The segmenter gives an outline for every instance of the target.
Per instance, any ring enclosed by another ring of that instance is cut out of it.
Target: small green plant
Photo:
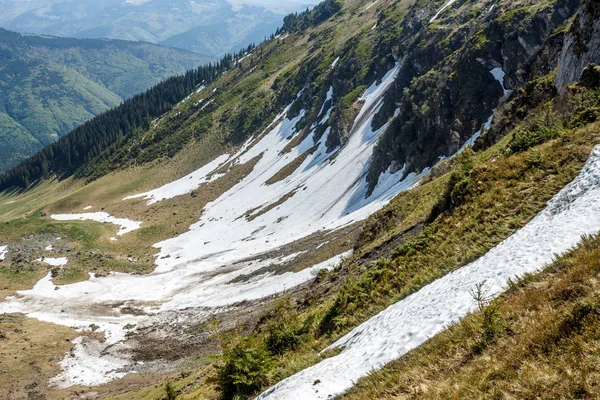
[[[169,400],[175,400],[178,396],[178,394],[176,390],[173,386],[171,382],[167,382],[165,386],[166,399]]]
[[[531,150],[527,155],[527,157],[525,161],[527,165],[531,168],[537,168],[541,166],[543,161],[543,157],[541,152],[536,150]]]
[[[481,314],[481,336],[475,343],[473,350],[476,354],[480,353],[500,335],[505,330],[505,322],[500,312],[499,303],[492,301],[492,299],[484,288],[485,282],[481,282],[471,291],[471,295],[477,303],[479,311]]]
[[[316,277],[315,280],[316,283],[322,282],[325,278],[327,274],[328,271],[325,269],[320,269],[318,272]]]

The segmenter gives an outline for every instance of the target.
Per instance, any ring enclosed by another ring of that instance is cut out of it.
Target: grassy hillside
[[[266,268],[240,280],[299,270],[354,247],[354,254],[331,271],[322,270],[306,284],[258,301],[245,301],[207,318],[190,307],[180,311],[165,324],[132,329],[126,336],[136,361],[143,361],[144,370],[92,389],[79,386],[56,391],[43,384],[60,370],[56,363],[65,353],[61,340],[76,336],[72,330],[44,323],[55,343],[49,347],[37,336],[23,352],[30,369],[15,369],[1,388],[21,395],[24,387],[37,387],[34,392],[61,399],[87,392],[114,399],[155,399],[178,395],[182,399],[251,398],[281,380],[336,353],[323,350],[359,324],[439,278],[484,255],[534,218],[554,195],[577,176],[594,146],[600,143],[600,68],[590,65],[581,81],[560,94],[556,87],[559,54],[579,4],[575,1],[457,1],[437,14],[446,1],[326,1],[308,13],[286,18],[283,34],[254,48],[209,82],[192,81],[189,96],[153,120],[146,113],[126,134],[97,137],[106,144],[68,177],[49,155],[46,175],[26,190],[0,194],[0,243],[9,245],[8,259],[0,264],[0,295],[31,287],[49,273],[56,286],[108,275],[110,271],[145,274],[157,264],[155,243],[182,235],[217,201],[252,172],[262,154],[242,163],[231,161],[215,170],[210,181],[194,191],[149,205],[145,200],[124,201],[123,197],[153,189],[180,178],[222,154],[235,154],[251,138],[263,138],[266,127],[289,103],[288,118],[301,116],[283,154],[314,132],[315,143],[328,131],[325,147],[330,150],[346,145],[366,89],[379,80],[398,62],[400,70],[370,128],[387,127],[368,169],[372,185],[380,179],[380,172],[417,171],[433,166],[430,175],[370,217],[335,230],[319,232],[259,257],[299,257],[280,271]],[[544,394],[551,398],[595,397],[598,358],[595,346],[598,238],[585,238],[582,246],[538,275],[515,282],[508,294],[494,303],[482,302],[480,312],[362,382],[348,396],[352,398],[482,398]],[[140,229],[113,241],[117,227],[84,221],[59,222],[46,216],[52,213],[77,213],[90,208],[143,222]],[[0,329],[11,330],[11,354],[16,354],[28,335],[14,330],[36,327],[17,315],[0,322]],[[291,176],[315,147],[266,178],[265,190]],[[494,122],[472,149],[438,163],[440,157],[451,155],[494,114]],[[69,264],[56,270],[36,261],[37,256],[69,255]],[[291,191],[278,202],[266,204],[259,211],[268,213],[295,195]],[[21,166],[24,171],[40,169],[34,158]],[[490,72],[497,67],[506,72],[502,83]],[[85,151],[85,146],[70,146],[65,139],[64,151]],[[192,239],[194,246],[208,245],[210,237]],[[31,357],[42,348],[44,359]],[[249,209],[246,220],[260,214]],[[140,312],[131,307],[122,314]]]
[[[598,317],[598,290],[597,278],[600,271],[600,237],[584,237],[581,244],[569,254],[561,257],[539,274],[525,276],[514,282],[505,295],[491,303],[482,303],[479,310],[398,361],[362,380],[343,399],[424,399],[457,398],[463,399],[508,398],[568,399],[597,398],[600,394],[597,344],[600,321]],[[486,346],[480,345],[487,336]]]
[[[0,171],[8,169],[79,125],[106,110],[116,106],[123,100],[145,90],[168,77],[207,62],[207,58],[177,50],[141,43],[100,40],[80,40],[17,34],[0,29],[0,117],[3,121],[0,125]]]

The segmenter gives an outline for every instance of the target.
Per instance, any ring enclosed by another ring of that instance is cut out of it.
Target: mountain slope
[[[24,2],[12,0],[1,0],[0,7],[5,11],[0,18],[0,26],[21,32],[28,32],[78,38],[105,38],[142,41],[175,47],[217,58],[254,42],[258,43],[274,31],[281,23],[283,14],[275,13],[264,7],[241,4],[234,6],[225,0],[207,1],[178,0],[166,2],[157,0],[143,1],[112,0],[100,2],[81,2],[69,0],[37,0]],[[299,10],[314,2],[293,2],[277,4],[287,12]]]
[[[219,63],[219,70],[199,69],[169,81],[79,128],[2,177],[0,208],[1,285],[7,295],[22,291],[0,303],[0,312],[26,314],[57,335],[74,339],[68,357],[62,347],[44,351],[63,361],[58,365],[48,357],[33,362],[58,388],[45,388],[42,378],[16,370],[4,387],[22,393],[24,387],[36,387],[36,393],[60,398],[92,391],[100,396],[133,399],[160,398],[178,391],[181,398],[248,398],[264,391],[263,398],[326,398],[344,393],[358,378],[398,357],[474,309],[476,302],[469,294],[485,278],[495,296],[515,274],[534,271],[578,241],[580,233],[599,233],[597,150],[599,137],[600,71],[593,63],[559,92],[557,75],[596,50],[586,8],[596,3],[571,1],[377,1],[325,1],[309,12],[286,17],[283,29],[275,38]],[[39,341],[24,350],[10,348],[25,359],[44,343]],[[481,351],[494,344],[496,329],[479,342]],[[583,45],[584,52],[571,53],[569,42],[575,36]],[[64,332],[57,325],[76,326],[80,332]],[[456,307],[446,310],[445,292]],[[126,131],[118,126],[129,120]]]
[[[0,155],[0,170],[8,169],[82,123],[170,76],[182,72],[207,60],[193,54],[143,43],[99,40],[83,40],[23,35],[0,29],[0,109],[3,122],[0,129],[2,148]]]

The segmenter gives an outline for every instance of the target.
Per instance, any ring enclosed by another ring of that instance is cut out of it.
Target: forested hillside
[[[169,77],[209,61],[209,58],[182,51],[150,44],[112,40],[84,40],[28,35],[24,35],[0,29],[0,141],[2,145],[0,152],[0,171],[5,170],[54,141],[85,121]]]
[[[159,117],[185,98],[213,80],[232,66],[235,60],[243,56],[244,50],[236,55],[227,55],[215,64],[210,63],[188,71],[184,74],[172,77],[156,85],[150,89],[127,100],[122,104],[107,111],[76,128],[67,135],[21,163],[0,177],[0,187],[6,189],[11,187],[26,188],[32,183],[49,175],[62,176],[69,176],[76,173],[81,177],[97,177],[107,173],[110,166],[93,163],[101,155],[114,163],[126,163],[127,159],[114,158],[113,153],[120,154],[126,141],[150,127],[153,119]],[[253,45],[249,45],[245,52],[252,50]],[[136,158],[134,154],[127,158]]]

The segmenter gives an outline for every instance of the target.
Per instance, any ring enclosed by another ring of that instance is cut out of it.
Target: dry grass
[[[48,380],[60,372],[59,363],[72,345],[69,341],[79,335],[70,328],[43,322],[16,314],[0,315],[0,399],[7,400],[38,399],[45,398],[52,391],[48,386]]]
[[[285,202],[296,194],[297,190],[292,191],[287,193],[280,198],[276,201],[272,203],[263,205],[263,206],[250,210],[246,214],[246,218],[249,222],[260,216],[267,213],[272,210],[281,205],[285,203]]]
[[[600,236],[584,239],[579,248],[560,258],[541,273],[527,277],[514,284],[509,292],[495,302],[505,326],[498,332],[496,340],[479,352],[477,344],[482,334],[482,312],[473,314],[401,359],[391,363],[383,369],[360,381],[344,398],[351,399],[535,399],[559,399],[600,398],[600,284],[598,278],[600,271]]]

